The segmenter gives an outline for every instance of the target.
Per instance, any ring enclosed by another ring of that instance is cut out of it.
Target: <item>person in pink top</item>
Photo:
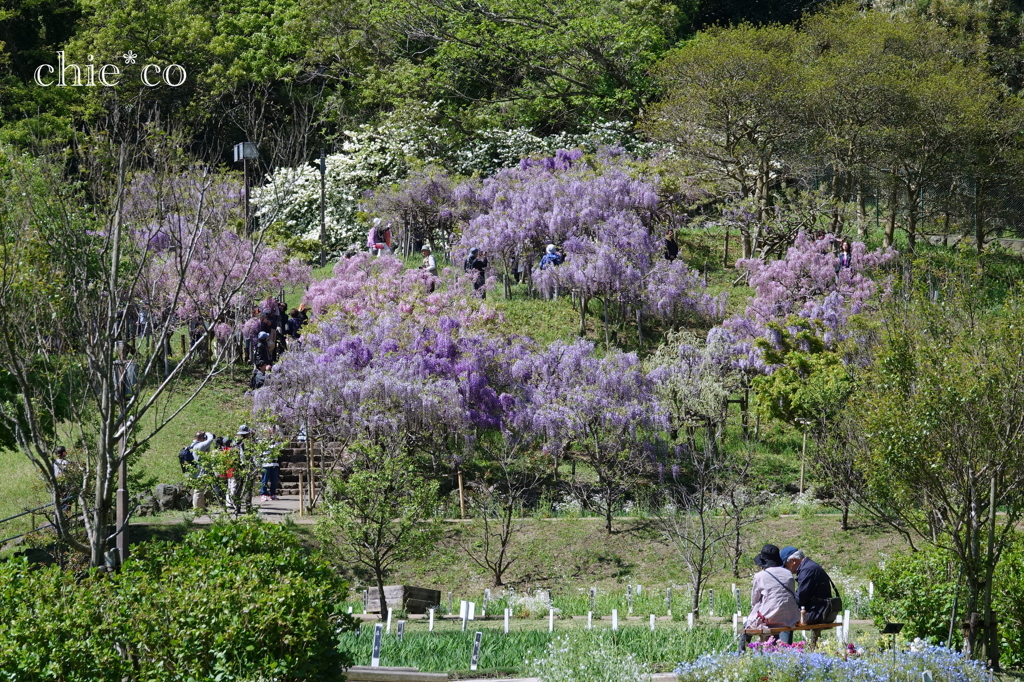
[[[753,576],[751,595],[751,612],[744,624],[744,628],[755,628],[764,625],[770,627],[793,627],[799,624],[800,612],[794,590],[795,584],[792,573],[783,566],[779,548],[773,545],[765,545],[754,559],[754,563],[762,569]],[[792,643],[792,632],[783,632],[778,636],[783,642]]]

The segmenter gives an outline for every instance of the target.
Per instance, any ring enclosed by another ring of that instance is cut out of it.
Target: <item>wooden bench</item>
[[[448,675],[443,673],[432,673],[420,672],[417,668],[403,667],[388,667],[354,666],[345,671],[346,679],[353,682],[448,682]]]
[[[817,635],[822,631],[844,626],[842,622],[835,622],[810,625],[800,625],[792,627],[776,627],[768,628],[767,630],[760,628],[745,628],[740,630],[738,634],[754,637],[760,637],[762,641],[771,636],[776,636],[785,632],[808,631],[815,633],[814,640],[817,641]],[[738,639],[738,652],[743,653],[746,649],[745,637],[741,636]]]

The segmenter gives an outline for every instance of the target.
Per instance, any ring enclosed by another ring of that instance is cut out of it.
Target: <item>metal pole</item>
[[[320,203],[320,223],[321,227],[320,236],[321,247],[320,254],[320,267],[324,267],[326,263],[326,254],[325,247],[326,233],[325,210],[325,174],[326,170],[325,153],[325,149],[321,146],[320,155],[320,178],[321,182]]]
[[[800,472],[800,479],[799,492],[801,496],[804,491],[805,470],[806,448],[807,427],[806,422],[804,425],[803,436]]]
[[[246,237],[250,236],[251,232],[250,225],[249,186],[248,174],[247,167],[247,160],[243,155],[244,194],[244,232]]]

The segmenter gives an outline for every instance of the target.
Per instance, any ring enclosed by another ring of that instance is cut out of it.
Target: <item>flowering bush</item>
[[[623,654],[603,638],[574,638],[567,635],[556,639],[549,644],[545,656],[533,661],[532,673],[543,682],[574,682],[578,680],[586,680],[590,682],[643,682],[650,679],[643,665],[631,654]]]
[[[703,656],[694,662],[680,664],[675,671],[680,682],[719,682],[726,679],[735,682],[902,682],[907,679],[921,679],[923,671],[931,672],[934,682],[986,682],[990,679],[988,671],[982,663],[968,659],[959,653],[942,647],[926,646],[919,651],[898,652],[895,660],[890,652],[866,654],[846,660],[822,653],[803,653],[798,646],[786,647],[776,645],[759,649],[759,655],[740,655],[735,652]]]

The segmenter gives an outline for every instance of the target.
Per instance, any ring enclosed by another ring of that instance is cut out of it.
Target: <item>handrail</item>
[[[0,520],[0,524],[4,523],[11,520],[18,518],[25,515],[32,514],[36,512],[54,505],[55,504],[51,502],[44,505],[31,510],[28,510],[20,513]],[[72,498],[68,498],[63,502],[67,502],[66,501]]]

